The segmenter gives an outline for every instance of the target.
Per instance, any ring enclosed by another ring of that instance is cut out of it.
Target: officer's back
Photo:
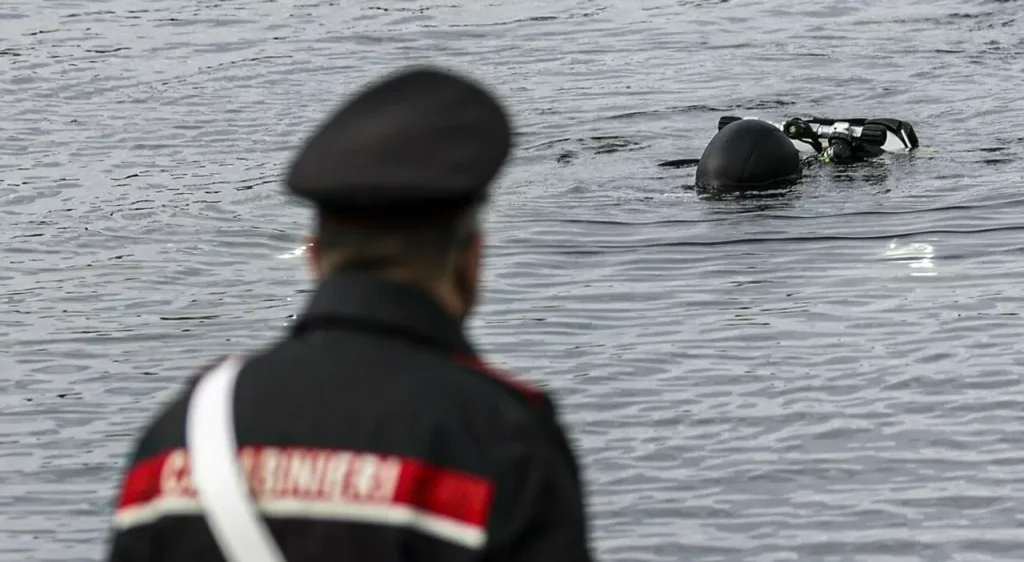
[[[294,162],[287,181],[292,191],[317,205],[316,229],[309,241],[309,261],[319,287],[285,339],[268,350],[249,357],[238,378],[234,401],[239,457],[261,511],[284,556],[291,562],[314,560],[432,561],[489,560],[585,561],[590,559],[585,512],[576,463],[546,394],[486,367],[464,335],[463,324],[476,299],[482,248],[479,211],[511,145],[506,115],[492,98],[472,83],[442,72],[420,69],[395,75],[358,95],[313,135]],[[118,562],[224,560],[206,522],[189,474],[184,422],[194,382],[152,422],[138,443],[118,496],[110,559]]]

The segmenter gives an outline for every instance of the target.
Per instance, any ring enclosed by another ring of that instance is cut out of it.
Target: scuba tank
[[[918,148],[919,144],[918,138],[911,123],[899,120],[886,118],[874,119],[832,119],[816,117],[792,118],[783,123],[778,123],[762,120],[778,128],[791,139],[799,150],[813,149],[821,160],[843,162],[860,160],[877,156],[889,152],[904,152]],[[722,116],[719,120],[718,126],[719,130],[732,123],[744,119],[760,119],[755,117]]]

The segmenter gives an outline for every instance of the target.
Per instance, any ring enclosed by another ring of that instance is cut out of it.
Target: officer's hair
[[[335,220],[328,215],[320,214],[318,218],[317,233],[321,267],[326,274],[333,274],[352,271],[384,273],[391,271],[402,271],[433,279],[445,274],[459,251],[465,248],[473,235],[479,231],[479,209],[474,207],[464,211],[446,220],[429,223],[408,223],[386,225],[354,224]]]

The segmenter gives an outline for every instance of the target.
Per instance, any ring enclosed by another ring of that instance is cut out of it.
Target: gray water
[[[310,213],[286,197],[278,181],[293,151],[324,115],[366,81],[409,63],[436,62],[477,76],[505,98],[520,132],[516,154],[500,183],[492,213],[486,295],[471,330],[482,351],[554,393],[579,448],[589,494],[596,550],[603,560],[1020,560],[1024,555],[1024,427],[1019,270],[1024,264],[1022,164],[1024,5],[1013,1],[666,0],[466,2],[104,1],[4,0],[0,5],[0,214],[4,231],[0,374],[0,562],[95,560],[105,555],[110,504],[133,436],[193,370],[221,352],[255,350],[280,337],[313,288],[299,259],[284,257],[300,244]],[[913,121],[924,146],[915,157],[897,156],[856,169],[818,168],[788,198],[711,202],[688,189],[694,171],[656,168],[657,161],[697,156],[727,112],[777,119],[803,114],[899,118]]]

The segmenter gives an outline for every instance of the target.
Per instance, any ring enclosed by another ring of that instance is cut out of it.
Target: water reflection
[[[905,263],[912,269],[911,276],[937,276],[934,263],[935,253],[934,247],[927,243],[919,243],[899,244],[899,240],[892,240],[882,258]]]

